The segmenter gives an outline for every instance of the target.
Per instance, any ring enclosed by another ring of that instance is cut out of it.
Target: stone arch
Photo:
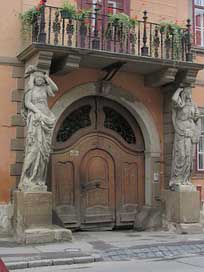
[[[101,85],[97,83],[87,83],[75,87],[70,90],[62,95],[51,108],[56,117],[58,121],[62,113],[74,102],[84,97],[89,96],[97,96],[95,95],[106,97],[120,104],[128,110],[133,116],[136,120],[140,127],[143,134],[144,139],[145,143],[145,204],[151,206],[153,205],[153,189],[154,173],[154,169],[157,169],[156,165],[160,159],[161,150],[160,149],[160,137],[153,119],[150,112],[148,110],[142,103],[138,101],[129,93],[125,90],[117,86],[110,84],[106,85],[101,88]]]

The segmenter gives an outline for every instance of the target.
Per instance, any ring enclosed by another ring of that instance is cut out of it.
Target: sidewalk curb
[[[93,255],[91,256],[80,257],[68,258],[49,259],[45,260],[46,259],[40,260],[29,261],[23,262],[15,262],[5,263],[6,267],[10,270],[24,269],[29,268],[34,268],[48,266],[67,265],[77,264],[90,263],[103,261],[103,258],[99,255]]]

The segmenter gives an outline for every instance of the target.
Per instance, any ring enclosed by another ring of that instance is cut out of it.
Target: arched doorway
[[[138,208],[145,204],[144,158],[144,140],[140,129],[136,121],[128,111],[116,102],[99,96],[90,96],[77,101],[67,108],[61,116],[56,126],[53,141],[54,151],[51,158],[52,170],[52,187],[54,208],[61,220],[69,227],[79,227],[85,229],[95,227],[111,228],[119,226],[128,226],[133,225],[136,212]]]

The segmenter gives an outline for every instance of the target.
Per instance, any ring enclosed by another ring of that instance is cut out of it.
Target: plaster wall
[[[175,22],[181,25],[185,25],[186,24],[186,20],[189,16],[189,1],[187,0],[178,0],[180,1],[174,0],[167,1],[159,0],[133,0],[135,1],[131,1],[131,15],[132,17],[136,16],[137,17],[135,18],[142,19],[142,13],[145,9],[148,13],[148,16],[150,21],[156,23],[162,21],[169,21],[175,23]]]
[[[15,58],[16,56],[23,47],[24,45],[24,41],[22,41],[21,24],[21,22],[19,18],[20,13],[21,13],[30,8],[37,5],[40,1],[41,0],[13,0],[11,4],[11,1],[1,1],[0,18],[0,58],[3,57]],[[48,0],[48,4],[52,6],[61,6],[63,2],[63,0]],[[74,4],[74,0],[69,0],[70,4],[72,1]]]
[[[15,88],[16,81],[12,77],[12,67],[6,66],[0,66],[0,91],[1,95],[0,104],[0,148],[1,152],[0,159],[0,202],[8,202],[10,198],[10,191],[15,185],[13,180],[10,174],[10,166],[15,160],[15,155],[11,152],[11,148],[10,146],[12,138],[15,138],[15,129],[11,125],[11,115],[15,113],[16,111],[15,105],[11,101],[11,93]]]

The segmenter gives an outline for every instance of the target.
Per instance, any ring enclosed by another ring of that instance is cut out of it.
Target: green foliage
[[[109,14],[108,17],[108,25],[105,33],[106,37],[106,38],[111,39],[113,32],[113,27],[116,27],[118,31],[117,32],[118,39],[124,42],[127,38],[128,34],[132,31],[134,32],[134,29],[135,25],[139,22],[135,19],[131,19],[127,14],[121,13],[118,13],[114,14]],[[133,40],[134,37],[135,35],[133,32],[131,36]]]
[[[160,23],[160,31],[163,32],[169,31],[171,34],[175,34],[176,36],[176,34],[181,32],[182,28],[181,26],[175,23],[165,22],[167,21],[163,21],[161,22]]]
[[[76,15],[76,19],[81,20],[85,20],[83,19],[90,18],[88,17],[92,14],[92,10],[90,9],[82,9],[78,11]]]
[[[75,19],[77,14],[77,10],[75,6],[76,5],[74,5],[68,2],[70,1],[66,0],[63,3],[62,8],[61,6],[60,10],[62,17],[70,18]]]
[[[19,19],[20,17],[22,27],[21,28],[22,37],[25,42],[29,37],[31,35],[32,25],[37,18],[37,16],[39,16],[41,12],[41,8],[37,9],[36,7],[33,7],[24,12],[19,14]]]
[[[181,55],[182,51],[182,41],[184,33],[183,28],[179,25],[178,24],[164,21],[162,22],[160,22],[160,33],[164,33],[165,35],[169,35],[169,36],[172,41],[173,38],[173,46],[174,54],[173,58],[175,59],[179,59]]]
[[[23,25],[26,26],[31,26],[37,16],[40,15],[40,9],[38,10],[37,11],[36,7],[33,7],[24,12],[20,14],[20,18]]]
[[[126,29],[128,29],[135,26],[137,24],[137,20],[133,19],[129,19],[131,18],[126,14],[122,13],[117,13],[115,14],[109,14],[108,16],[108,20],[110,24],[117,25],[121,25]]]

